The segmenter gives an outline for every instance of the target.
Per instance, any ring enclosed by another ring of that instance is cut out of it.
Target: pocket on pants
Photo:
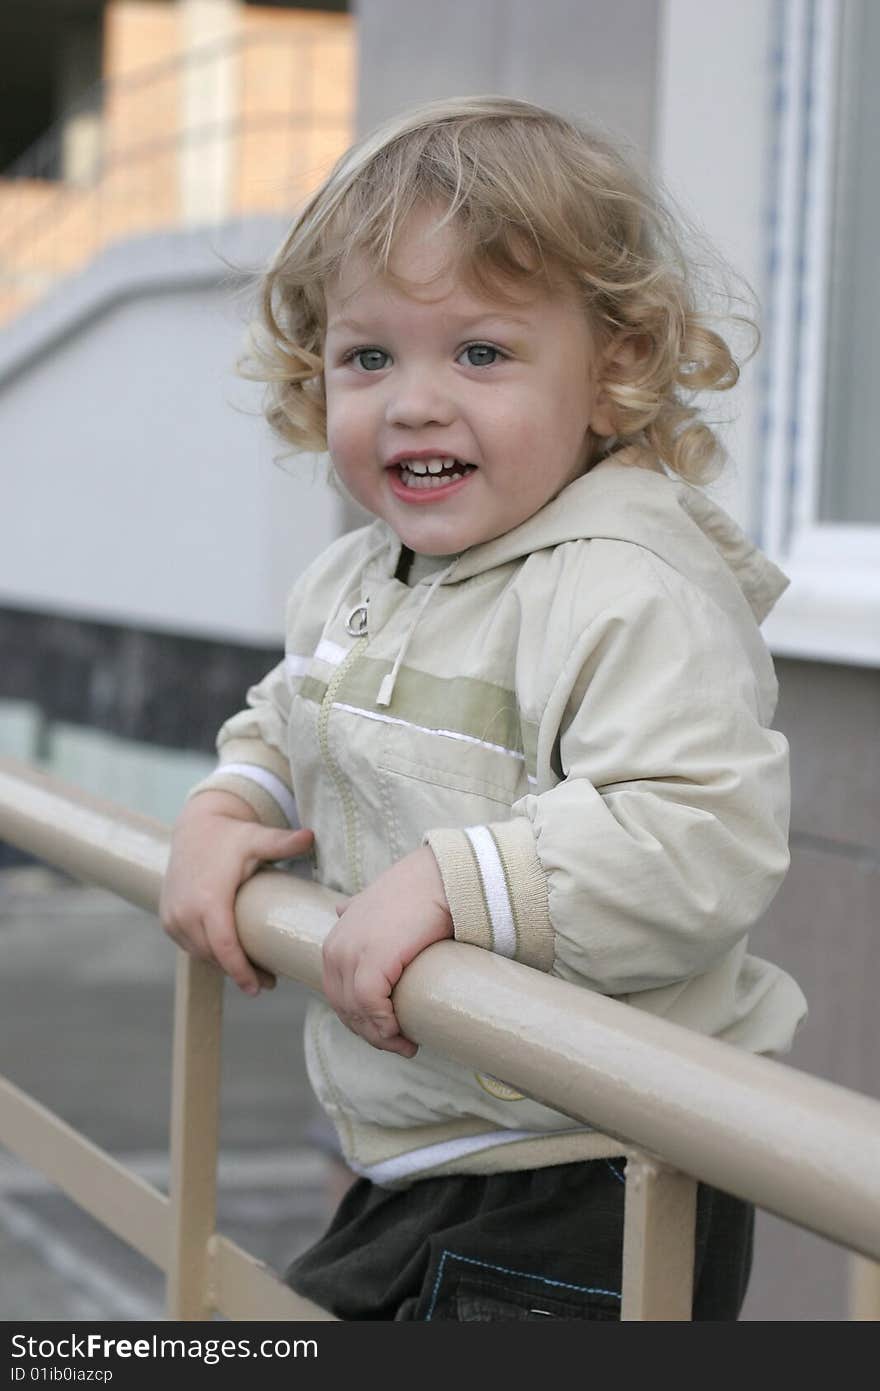
[[[506,1269],[446,1251],[441,1260],[425,1319],[465,1322],[578,1320],[617,1321],[620,1317],[620,1296],[617,1291],[569,1283],[536,1273]]]

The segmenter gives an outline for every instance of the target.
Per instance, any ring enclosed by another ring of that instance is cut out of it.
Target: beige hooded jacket
[[[458,938],[756,1052],[785,1052],[806,1009],[802,993],[783,971],[746,953],[748,932],[769,905],[787,870],[789,797],[787,740],[770,727],[778,694],[772,663],[758,627],[787,582],[715,503],[631,447],[597,464],[516,529],[470,550],[410,587],[394,577],[402,544],[383,520],[342,536],[297,581],[288,604],[286,659],[248,694],[248,709],[228,720],[219,734],[220,769],[198,788],[223,787],[245,798],[268,825],[302,824],[315,830],[315,878],[346,895],[356,893],[393,862],[427,841],[438,859]],[[322,1000],[308,1012],[306,1048],[311,1085],[337,1127],[346,1159],[354,1170],[388,1186],[431,1175],[514,1169],[620,1153],[621,1144],[422,1046],[413,1060],[375,1049],[348,1031]]]

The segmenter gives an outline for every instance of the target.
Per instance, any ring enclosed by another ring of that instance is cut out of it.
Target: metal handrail
[[[395,1007],[404,1033],[450,1057],[498,1076],[573,1118],[637,1146],[681,1170],[876,1260],[880,1257],[880,1101],[733,1047],[463,943],[441,942],[427,949],[408,967],[394,994]],[[0,764],[0,831],[10,842],[80,878],[99,883],[144,908],[156,910],[169,838],[163,826],[82,794],[20,764],[2,760]],[[258,873],[239,893],[235,912],[242,941],[250,957],[264,968],[321,989],[321,941],[335,918],[333,893],[275,870]]]

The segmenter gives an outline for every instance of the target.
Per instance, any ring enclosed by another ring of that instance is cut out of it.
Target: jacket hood
[[[442,583],[455,583],[538,550],[581,539],[614,539],[646,548],[730,610],[737,589],[760,625],[790,581],[747,537],[729,515],[694,485],[668,475],[637,445],[623,449],[596,464],[589,473],[574,480],[537,513],[507,533],[463,553],[445,574]]]

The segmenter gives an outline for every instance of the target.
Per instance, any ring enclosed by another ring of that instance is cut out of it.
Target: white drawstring
[[[388,707],[391,703],[398,674],[411,637],[422,615],[438,586],[454,567],[458,560],[457,556],[451,564],[435,576],[418,608],[417,608],[403,639],[391,672],[387,674],[381,684],[374,704]]]

